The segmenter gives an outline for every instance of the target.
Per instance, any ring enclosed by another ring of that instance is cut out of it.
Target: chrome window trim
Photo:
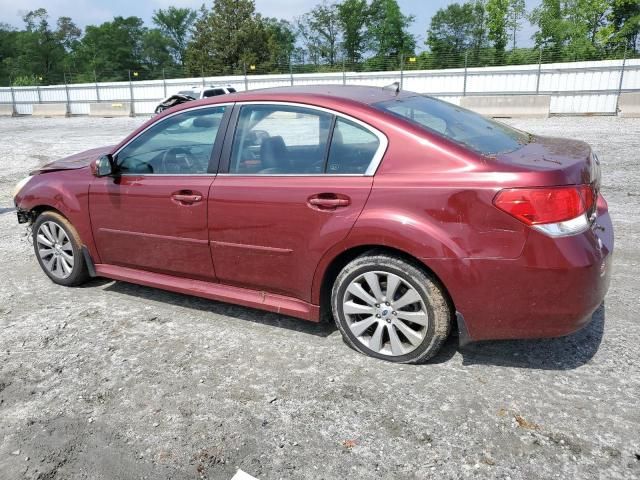
[[[316,173],[294,174],[244,174],[222,173],[218,173],[217,176],[228,177],[293,177],[368,177],[373,175],[363,174],[332,174]]]
[[[155,174],[151,173],[151,174],[147,173],[143,174],[142,173],[138,174],[134,173],[119,173],[118,176],[125,177],[125,176],[130,177],[188,177],[214,177],[218,174],[209,173],[191,174]]]
[[[379,141],[379,145],[366,170],[363,174],[337,174],[323,173],[289,174],[240,174],[227,172],[219,175],[241,177],[293,177],[348,176],[353,177],[374,176],[379,167],[386,152],[389,144],[387,136],[382,132],[376,128],[361,120],[346,114],[324,107],[304,103],[280,101],[238,101],[234,104],[240,108],[247,105],[263,105],[286,106],[309,109],[324,112],[350,121],[361,126],[376,136]],[[234,135],[235,133],[236,125],[234,125]]]
[[[230,102],[226,103],[219,103],[208,105],[202,105],[174,112],[170,114],[158,121],[153,122],[117,150],[113,155],[116,160],[119,153],[147,131],[153,127],[160,124],[170,118],[177,115],[185,113],[208,108],[225,107],[233,107],[235,102]],[[155,177],[164,176],[175,176],[179,177],[192,176],[215,176],[216,174],[207,173],[201,174],[139,174],[121,173],[120,176],[151,176]]]

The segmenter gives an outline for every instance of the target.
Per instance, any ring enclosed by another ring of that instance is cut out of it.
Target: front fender
[[[81,241],[88,249],[94,261],[99,262],[99,257],[94,242],[89,214],[89,186],[91,178],[91,174],[88,167],[80,169],[70,170],[63,170],[35,175],[18,193],[14,199],[17,209],[28,211],[44,207],[57,210],[70,221],[79,234]]]

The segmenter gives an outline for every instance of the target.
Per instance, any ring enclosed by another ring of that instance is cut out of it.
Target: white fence
[[[640,59],[625,60],[619,60],[460,69],[380,72],[346,72],[315,74],[230,76],[144,81],[78,84],[53,86],[0,88],[0,104],[14,105],[16,114],[27,115],[32,113],[34,103],[64,103],[70,115],[85,115],[89,113],[89,104],[99,102],[131,102],[132,114],[147,115],[152,113],[159,100],[178,91],[197,85],[229,84],[240,90],[294,85],[335,84],[383,86],[398,81],[402,83],[403,89],[436,96],[457,104],[462,96],[479,95],[502,95],[543,94],[551,96],[551,114],[616,114],[619,93],[640,91]]]

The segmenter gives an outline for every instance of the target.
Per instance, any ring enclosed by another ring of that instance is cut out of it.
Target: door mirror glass
[[[110,153],[102,156],[97,160],[96,165],[96,176],[101,177],[110,175],[114,173],[113,164],[113,159]]]

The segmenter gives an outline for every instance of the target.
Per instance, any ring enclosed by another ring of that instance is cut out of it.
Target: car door
[[[151,126],[118,151],[114,157],[118,168],[115,175],[95,179],[90,186],[89,201],[92,227],[96,244],[102,263],[117,265],[206,280],[215,280],[208,241],[207,220],[207,195],[216,171],[227,119],[225,113],[229,106],[209,106],[182,111],[164,118]]]
[[[281,294],[309,301],[313,276],[319,260],[328,249],[346,237],[363,208],[372,188],[372,176],[386,149],[387,141],[383,134],[360,122],[318,108],[277,103],[253,103],[236,106],[227,134],[223,155],[224,164],[209,193],[209,225],[212,254],[217,277],[221,283]]]

